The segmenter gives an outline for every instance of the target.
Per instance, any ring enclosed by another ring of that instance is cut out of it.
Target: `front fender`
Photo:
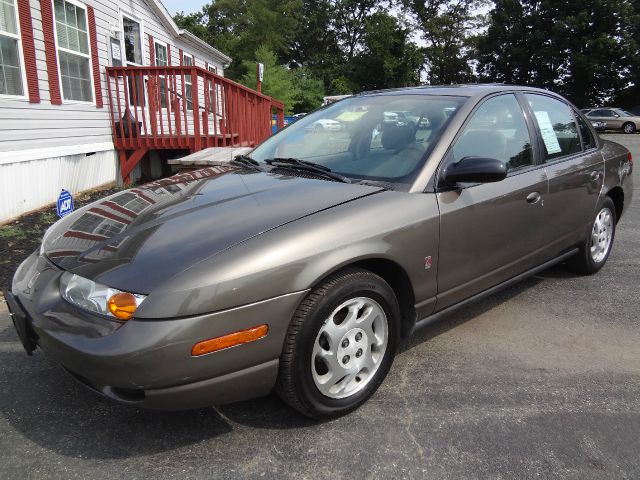
[[[150,294],[136,314],[136,318],[158,318],[193,315],[221,310],[311,288],[327,275],[343,266],[362,260],[376,258],[391,260],[404,269],[412,285],[416,302],[435,296],[436,292],[439,216],[437,203],[434,194],[395,192],[389,191],[355,200],[309,216],[260,235],[190,267],[164,283]],[[426,256],[431,256],[431,268],[425,269]]]

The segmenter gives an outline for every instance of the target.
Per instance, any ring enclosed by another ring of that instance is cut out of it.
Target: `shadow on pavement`
[[[281,430],[311,427],[320,423],[302,416],[287,406],[274,394],[261,398],[215,408],[183,412],[155,412],[111,403],[82,387],[46,358],[40,349],[33,357],[27,357],[22,351],[0,352],[0,412],[14,428],[32,441],[45,448],[67,456],[104,459],[136,457],[161,452],[170,451],[206,440],[222,438],[233,430],[232,422],[253,428]],[[427,327],[402,344],[399,353],[405,352],[422,343],[467,322],[533,287],[546,278],[572,277],[570,273],[560,265],[450,314],[439,322]],[[17,345],[18,339],[9,325],[0,332],[0,344]]]
[[[102,398],[78,384],[39,350],[31,358],[21,351],[0,353],[0,412],[10,425],[30,440],[44,448],[66,456],[103,459],[129,458],[173,450],[207,440],[221,439],[233,430],[230,421],[255,428],[270,429],[285,429],[307,427],[318,424],[290,409],[274,394],[261,398],[220,407],[182,412],[157,412],[116,404]],[[0,332],[0,344],[18,346],[18,340],[12,327],[8,326]]]
[[[438,321],[425,327],[416,333],[410,338],[401,344],[398,352],[399,354],[410,350],[416,346],[423,343],[463,324],[487,312],[488,311],[533,287],[545,279],[541,275],[547,276],[551,270],[565,270],[560,266],[556,266],[537,275],[528,278],[512,286],[481,299],[448,314]]]
[[[44,448],[67,456],[105,459],[134,457],[172,450],[208,439],[223,436],[233,428],[212,409],[183,412],[153,412],[114,404],[101,398],[79,385],[60,369],[46,359],[40,350],[34,357],[28,357],[22,352],[0,353],[0,361],[3,387],[0,393],[0,412],[12,426],[27,438]],[[0,334],[6,342],[6,331]]]

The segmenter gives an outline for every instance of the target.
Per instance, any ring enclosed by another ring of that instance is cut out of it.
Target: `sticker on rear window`
[[[561,152],[561,148],[549,117],[548,113],[545,111],[535,111],[535,115],[538,123],[543,140],[548,154],[553,154]]]

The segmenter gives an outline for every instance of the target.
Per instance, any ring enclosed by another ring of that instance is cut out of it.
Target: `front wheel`
[[[297,310],[289,327],[280,361],[280,370],[276,390],[283,400],[303,414],[313,418],[335,418],[356,409],[374,393],[385,377],[392,363],[399,337],[399,307],[393,291],[383,279],[369,271],[358,269],[349,269],[332,275],[310,293]]]
[[[630,122],[628,122],[623,125],[623,131],[627,134],[631,134],[635,132],[636,130],[635,124]]]
[[[587,275],[592,274],[600,270],[604,265],[608,258],[612,248],[615,235],[616,223],[616,212],[614,204],[610,197],[605,197],[600,203],[596,211],[595,217],[591,225],[591,229],[589,234],[580,247],[580,251],[567,262],[570,268],[578,273]]]

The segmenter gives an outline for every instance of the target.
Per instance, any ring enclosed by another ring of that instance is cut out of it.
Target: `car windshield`
[[[454,114],[465,101],[465,97],[412,95],[375,95],[351,97],[311,113],[292,124],[257,147],[249,156],[260,163],[276,158],[293,158],[319,164],[354,181],[379,181],[408,188],[419,172],[430,152]]]
[[[616,112],[621,116],[626,117],[630,117],[634,116],[633,114],[624,110],[620,109],[616,110]]]

